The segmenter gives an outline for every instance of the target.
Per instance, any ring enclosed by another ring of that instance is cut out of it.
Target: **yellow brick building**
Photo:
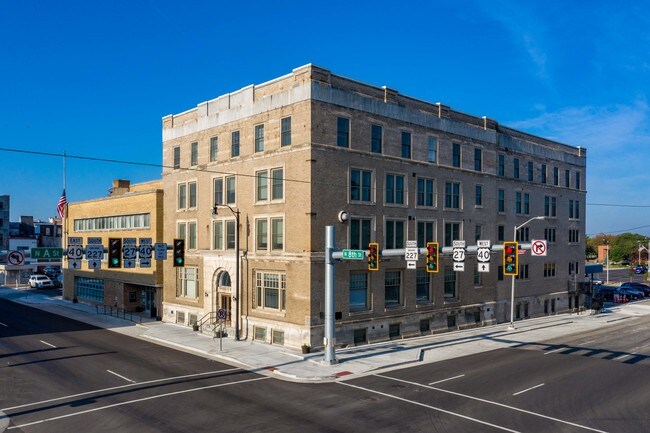
[[[132,184],[127,180],[115,180],[107,197],[79,202],[69,203],[65,231],[66,240],[72,237],[81,237],[85,247],[89,238],[101,238],[103,247],[108,247],[109,238],[141,238],[151,238],[153,243],[162,241],[163,207],[163,193],[161,180]],[[109,269],[106,253],[99,269],[88,269],[88,261],[84,258],[80,269],[69,269],[68,261],[64,260],[64,298],[70,300],[76,299],[83,302],[109,306],[130,311],[141,311],[158,317],[162,301],[163,263],[152,259],[150,268],[141,268],[138,262],[134,268]]]

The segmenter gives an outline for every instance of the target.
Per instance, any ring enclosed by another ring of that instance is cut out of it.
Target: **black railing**
[[[101,314],[108,315],[122,319],[131,321],[135,323],[142,323],[142,316],[139,314],[133,314],[133,311],[128,311],[124,308],[115,307],[107,305],[96,305],[96,309],[97,315]]]

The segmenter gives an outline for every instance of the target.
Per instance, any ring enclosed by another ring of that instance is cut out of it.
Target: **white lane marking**
[[[0,325],[6,327],[7,327],[9,326],[5,324],[1,322],[0,321]]]
[[[56,346],[49,343],[45,341],[41,340],[38,340],[42,343],[53,348],[56,348]]]
[[[526,392],[540,387],[545,385],[545,383],[542,383],[537,385],[512,394],[513,396],[517,396],[518,395]]]
[[[121,375],[110,370],[106,370],[107,372],[112,374],[124,380],[132,383],[136,383],[136,382]]]
[[[375,374],[374,376],[405,383],[454,395],[485,403],[490,404],[509,409],[528,414],[551,420],[565,424],[600,433],[607,433],[607,432],[586,426],[574,423],[549,416],[508,405],[460,393],[440,388],[433,387],[415,382],[408,381],[379,374]]]
[[[597,341],[595,340],[591,340],[578,344],[578,346],[583,346]]]
[[[106,388],[94,390],[76,394],[64,396],[46,400],[0,409],[0,411],[9,411],[48,403],[80,397],[92,394],[116,390],[135,386],[136,385],[140,386],[145,385],[162,382],[195,377],[208,375],[211,374],[224,373],[241,370],[238,368],[231,368],[229,369],[212,371],[172,377],[168,378],[158,379],[137,383],[139,384],[130,384]]]
[[[387,397],[437,411],[485,425],[493,427],[500,430],[511,432],[520,433],[516,430],[512,430],[505,427],[494,424],[474,418],[465,415],[429,405],[390,394],[355,385],[353,385],[348,382],[337,382],[338,384],[362,390],[368,392],[378,394]]]
[[[561,351],[566,349],[566,347],[561,347],[563,348],[560,348],[545,352],[544,355],[546,355],[557,352]]]
[[[460,378],[465,376],[465,374],[461,374],[461,375],[456,376],[429,383],[428,385],[432,385],[455,379]]]
[[[71,417],[99,411],[112,408],[150,400],[177,395],[182,394],[216,388],[268,379],[271,378],[267,376],[222,384],[219,384],[179,391],[136,399],[95,408],[68,414],[45,419],[19,425],[11,426],[7,430],[17,429],[38,424],[49,422]]]
[[[616,360],[622,360],[632,355],[628,354],[625,354],[620,356],[619,356],[613,359]]]

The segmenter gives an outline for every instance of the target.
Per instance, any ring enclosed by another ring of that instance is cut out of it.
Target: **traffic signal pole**
[[[333,260],[334,244],[334,226],[326,226],[325,231],[325,313],[324,348],[325,354],[323,362],[325,364],[332,365],[337,363],[335,355],[335,317],[334,286],[334,264]]]

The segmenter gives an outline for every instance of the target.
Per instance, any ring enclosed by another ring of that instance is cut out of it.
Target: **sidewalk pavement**
[[[358,346],[336,349],[336,365],[323,364],[324,352],[305,354],[286,348],[247,340],[235,341],[233,337],[214,338],[210,335],[193,331],[191,327],[145,319],[141,324],[97,313],[95,306],[79,303],[75,303],[34,293],[27,289],[14,289],[0,286],[0,297],[103,328],[216,360],[227,364],[281,379],[300,382],[330,382],[395,369],[415,366],[502,348],[515,347],[600,328],[632,316],[650,315],[650,303],[635,303],[615,306],[598,315],[591,315],[589,311],[579,314],[560,314],[516,322],[516,329],[510,330],[506,324],[497,325]]]

